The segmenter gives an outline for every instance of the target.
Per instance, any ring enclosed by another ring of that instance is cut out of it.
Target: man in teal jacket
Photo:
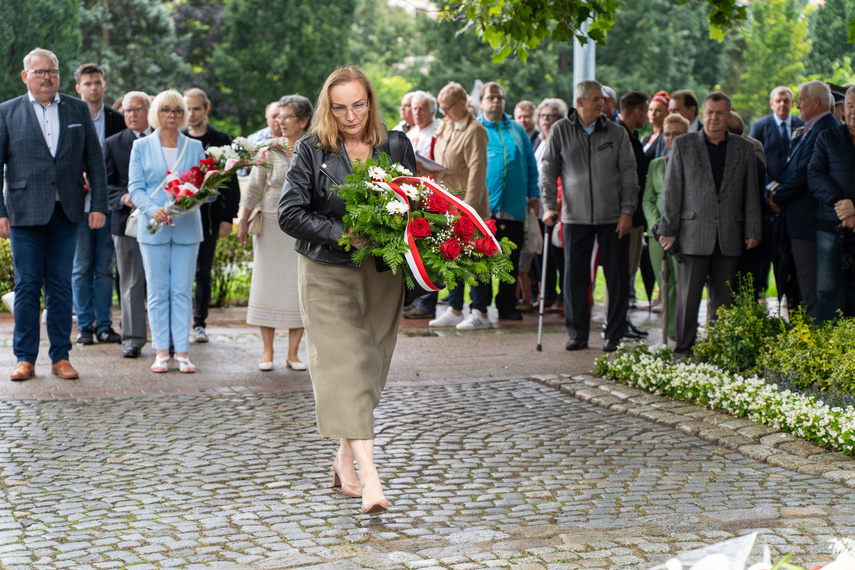
[[[482,113],[478,118],[488,132],[487,183],[490,200],[491,217],[496,220],[497,239],[507,238],[519,247],[510,254],[515,274],[518,268],[519,253],[524,237],[524,225],[527,209],[530,204],[539,210],[539,193],[537,167],[530,140],[523,128],[504,112],[506,100],[504,89],[497,82],[489,82],[482,87],[480,94]],[[457,328],[465,331],[491,327],[487,317],[487,307],[492,303],[492,285],[488,283],[471,288],[472,312]],[[500,282],[495,301],[500,319],[521,320],[522,316],[516,309],[516,285]]]

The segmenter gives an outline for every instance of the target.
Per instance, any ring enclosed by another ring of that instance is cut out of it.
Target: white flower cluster
[[[246,138],[242,137],[238,137],[233,139],[232,143],[251,153],[257,152],[258,146],[249,142]]]
[[[213,158],[218,162],[233,159],[237,160],[239,157],[238,153],[230,146],[210,146],[205,151],[207,155]]]
[[[391,167],[392,177],[405,176],[411,177],[413,174],[411,171],[399,163],[394,163]]]
[[[409,199],[414,201],[418,201],[420,194],[419,188],[415,186],[405,183],[404,183],[399,186],[402,191],[406,194]]]
[[[657,394],[663,394],[679,399],[693,401],[791,433],[822,446],[831,446],[847,454],[855,454],[855,407],[830,407],[814,397],[794,393],[789,390],[779,390],[778,386],[755,376],[747,378],[730,374],[708,364],[672,364],[664,359],[662,354],[623,351],[611,360],[605,360],[607,377],[639,387]]]

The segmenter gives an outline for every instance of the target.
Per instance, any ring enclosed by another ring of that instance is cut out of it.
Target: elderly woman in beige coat
[[[434,160],[446,167],[446,171],[435,174],[435,179],[445,184],[449,190],[465,189],[464,201],[475,209],[482,218],[489,217],[489,196],[486,184],[486,173],[488,136],[486,130],[467,110],[467,93],[459,83],[451,82],[440,91],[437,99],[444,117],[436,132],[434,151]],[[449,291],[447,310],[428,323],[433,327],[455,327],[463,322],[464,285],[459,285]],[[438,293],[431,293],[415,300],[411,309],[404,314],[409,318],[417,318],[435,315]]]

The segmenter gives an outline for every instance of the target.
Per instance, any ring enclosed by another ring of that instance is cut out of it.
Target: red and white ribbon
[[[394,179],[388,183],[377,180],[372,181],[381,187],[390,190],[395,193],[395,198],[407,206],[407,224],[405,228],[405,240],[409,247],[405,257],[412,274],[418,284],[425,290],[437,291],[442,288],[432,282],[422,261],[414,238],[410,230],[411,214],[408,195],[398,185],[405,183],[425,186],[440,197],[450,206],[456,207],[462,215],[468,217],[482,234],[493,241],[497,251],[501,252],[501,247],[497,239],[474,209],[469,205],[441,187],[432,180],[427,178],[408,177],[402,176]]]

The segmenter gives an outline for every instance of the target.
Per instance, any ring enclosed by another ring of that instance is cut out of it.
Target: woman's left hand
[[[154,213],[153,218],[158,221],[168,222],[169,217],[169,213],[167,209],[163,207],[159,207]]]
[[[238,231],[237,235],[241,245],[246,245],[249,239],[248,224],[246,218],[242,217],[239,217]]]

